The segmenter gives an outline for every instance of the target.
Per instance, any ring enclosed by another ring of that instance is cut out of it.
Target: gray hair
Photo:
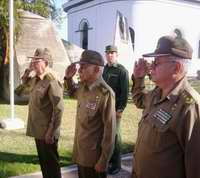
[[[99,66],[100,74],[102,74],[104,69],[104,67],[103,66]]]
[[[168,58],[172,60],[170,61],[178,62],[183,66],[182,71],[183,74],[187,74],[189,66],[190,66],[191,60],[189,59],[187,59],[179,57],[173,56],[171,56]]]
[[[174,59],[173,60],[173,61],[181,63],[183,67],[183,73],[187,74],[189,66],[190,66],[191,62],[189,59],[176,58]]]

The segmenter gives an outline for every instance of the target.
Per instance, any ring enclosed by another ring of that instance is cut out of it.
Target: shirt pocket
[[[173,133],[170,130],[170,122],[166,124],[162,124],[159,120],[153,119],[152,118],[151,126],[152,134],[150,138],[151,142],[151,146],[153,147],[153,152],[161,152],[169,148],[170,147],[170,143],[172,139],[172,137],[174,137]]]
[[[80,123],[84,123],[87,116],[86,112],[87,112],[85,108],[85,103],[80,101],[78,101],[77,106],[77,118]]]

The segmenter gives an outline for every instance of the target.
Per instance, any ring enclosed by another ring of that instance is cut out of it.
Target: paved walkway
[[[122,167],[121,171],[117,174],[113,176],[109,175],[108,174],[108,178],[130,178],[132,167],[132,153],[121,156],[123,157],[122,158]],[[78,178],[77,173],[77,169],[76,165],[72,165],[72,166],[62,168],[62,178]],[[41,172],[36,173],[32,174],[31,174],[19,176],[11,177],[9,178],[42,178],[42,176]]]

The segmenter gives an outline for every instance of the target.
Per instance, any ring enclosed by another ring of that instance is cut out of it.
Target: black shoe
[[[113,175],[114,175],[120,172],[121,168],[111,167],[108,169],[108,174]]]

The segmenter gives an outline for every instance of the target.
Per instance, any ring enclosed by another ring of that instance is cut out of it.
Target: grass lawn
[[[11,176],[19,175],[33,172],[40,171],[35,145],[33,138],[25,136],[25,129],[14,130],[10,131],[0,129],[0,178],[7,178]],[[73,142],[74,132],[75,119],[76,105],[76,101],[71,99],[65,99],[65,109],[61,127],[61,136],[59,142],[59,149],[61,164],[61,166],[65,166],[73,164],[71,159]],[[133,103],[129,103],[126,109],[124,112],[122,125],[121,130],[123,142],[122,149],[123,147],[123,153],[126,153],[132,151],[134,143],[136,139],[137,131],[137,124],[141,114],[140,110],[136,109]],[[26,124],[27,118],[27,105],[15,105],[15,113],[16,117],[23,119]],[[0,104],[0,119],[6,118],[10,118],[10,106],[7,104]]]

